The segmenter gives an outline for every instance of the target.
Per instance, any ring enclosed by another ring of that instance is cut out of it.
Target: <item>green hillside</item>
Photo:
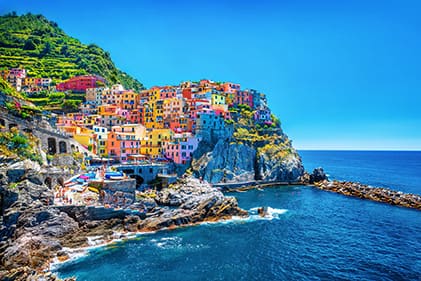
[[[59,82],[76,75],[91,74],[97,74],[105,78],[110,84],[121,83],[125,88],[130,89],[139,90],[144,87],[140,82],[117,68],[112,61],[109,53],[94,44],[85,45],[78,40],[69,36],[54,22],[50,21],[41,15],[37,15],[29,14],[18,16],[14,13],[0,16],[0,67],[22,67],[28,70],[30,76],[37,77],[51,77],[54,82]]]

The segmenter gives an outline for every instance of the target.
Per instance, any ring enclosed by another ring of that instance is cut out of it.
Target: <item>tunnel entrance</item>
[[[130,178],[134,178],[136,181],[136,186],[138,187],[144,183],[144,181],[143,177],[142,177],[138,175],[130,175]]]
[[[57,148],[56,139],[54,138],[48,138],[47,143],[48,141],[48,154],[53,155],[57,153]]]
[[[60,155],[62,153],[67,153],[67,145],[65,141],[60,141],[59,144],[59,151]]]

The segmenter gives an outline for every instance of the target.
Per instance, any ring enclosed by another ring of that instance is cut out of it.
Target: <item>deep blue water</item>
[[[253,217],[247,221],[236,220],[224,223],[209,224],[144,235],[137,239],[119,243],[104,249],[94,251],[86,257],[63,266],[59,269],[60,277],[76,275],[79,280],[295,280],[421,280],[421,212],[374,202],[352,198],[307,187],[296,186],[274,188],[229,194],[237,197],[241,207],[249,210],[259,206],[271,206],[273,218],[264,220]],[[402,190],[414,192],[421,190],[421,152],[301,152],[307,170],[322,165],[333,178],[355,180],[375,185],[390,186]]]
[[[331,179],[355,181],[376,186],[385,187],[406,192],[421,194],[421,151],[299,151],[306,169],[309,173],[318,166],[322,166]]]

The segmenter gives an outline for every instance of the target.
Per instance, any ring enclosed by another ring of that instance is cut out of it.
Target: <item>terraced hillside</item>
[[[22,67],[28,70],[29,75],[35,77],[51,77],[56,83],[64,80],[76,75],[91,74],[97,74],[104,77],[109,84],[120,83],[126,88],[129,89],[139,90],[144,87],[141,83],[116,67],[111,59],[110,54],[94,44],[84,45],[78,40],[69,36],[54,22],[50,21],[41,15],[37,15],[29,14],[18,16],[14,13],[0,16],[0,67]]]

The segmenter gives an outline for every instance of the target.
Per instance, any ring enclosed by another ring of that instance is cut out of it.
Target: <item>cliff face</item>
[[[272,181],[283,181],[294,182],[299,181],[304,172],[304,168],[302,164],[301,159],[297,153],[290,153],[283,157],[280,157],[269,152],[258,152],[262,147],[255,145],[243,144],[222,140],[217,142],[212,150],[194,159],[192,166],[196,176],[201,177],[205,180],[212,183],[229,182],[243,182],[255,180]],[[207,142],[201,145],[209,145]]]
[[[238,143],[232,143],[228,140],[220,140],[214,145],[214,149],[196,158],[193,162],[193,168],[197,176],[201,177],[207,181],[214,183],[222,182],[247,181],[254,180],[256,175],[255,167],[256,159],[256,147]],[[199,145],[210,147],[210,143],[202,143]]]
[[[240,107],[237,112],[233,112],[233,124],[226,123],[226,134],[218,137],[202,140],[193,156],[192,167],[195,176],[200,177],[207,181],[214,183],[244,182],[256,180],[269,181],[279,181],[296,182],[300,180],[304,173],[304,168],[300,157],[294,148],[292,147],[291,142],[283,132],[280,126],[280,122],[273,116],[273,123],[269,126],[262,126],[252,118],[254,113],[250,108]]]

